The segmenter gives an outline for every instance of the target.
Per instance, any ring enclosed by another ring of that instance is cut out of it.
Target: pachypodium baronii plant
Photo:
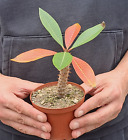
[[[24,63],[34,61],[41,58],[49,56],[54,55],[52,60],[53,64],[60,72],[58,80],[58,96],[61,97],[65,94],[65,91],[69,75],[69,67],[72,62],[72,64],[77,74],[84,83],[90,86],[94,87],[96,86],[96,82],[94,73],[92,69],[89,65],[89,64],[79,58],[76,57],[71,55],[70,51],[92,40],[99,35],[101,31],[105,28],[105,22],[102,22],[102,23],[90,28],[86,30],[82,33],[79,36],[76,40],[74,43],[74,41],[78,34],[79,34],[81,27],[78,23],[75,24],[67,28],[65,32],[65,47],[64,47],[62,34],[59,26],[55,19],[45,11],[43,9],[39,8],[39,16],[41,21],[43,25],[50,34],[55,41],[62,47],[63,51],[64,52],[57,52],[45,49],[39,48],[28,51],[20,54],[13,59],[10,60],[21,63]]]

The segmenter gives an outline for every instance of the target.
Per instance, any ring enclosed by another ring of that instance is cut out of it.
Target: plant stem
[[[69,74],[70,67],[69,69],[70,65],[68,65],[68,66],[61,70],[60,71],[60,72],[58,80],[58,96],[59,98],[63,97],[64,94],[67,94],[65,92],[68,80]]]

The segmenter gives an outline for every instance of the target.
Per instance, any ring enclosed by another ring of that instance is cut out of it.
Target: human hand
[[[50,125],[47,121],[47,118],[45,114],[35,109],[34,107],[23,100],[22,99],[26,98],[30,93],[32,90],[41,85],[41,84],[31,82],[17,78],[13,77],[5,76],[1,74],[0,75],[0,115],[0,119],[4,124],[8,125],[21,132],[26,134],[33,135],[46,139],[49,139],[50,137],[51,126]]]
[[[85,88],[85,91],[89,91],[88,93],[92,95],[92,97],[86,101],[76,110],[74,114],[76,118],[70,122],[70,127],[73,131],[72,132],[72,137],[75,138],[79,137],[80,136],[85,133],[97,128],[106,123],[112,120],[117,117],[121,110],[126,96],[128,92],[128,83],[125,79],[124,75],[119,74],[116,70],[114,70],[112,71],[107,73],[101,74],[96,76],[96,88],[93,89],[89,88],[84,84],[81,85]],[[90,111],[96,108],[99,108],[94,112],[86,114]]]

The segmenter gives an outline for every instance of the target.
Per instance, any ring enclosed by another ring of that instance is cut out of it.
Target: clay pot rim
[[[85,97],[85,89],[83,87],[76,83],[72,82],[68,82],[68,84],[70,84],[74,85],[83,90],[84,94],[83,98],[76,104],[68,107],[62,108],[57,108],[53,109],[49,108],[46,108],[39,106],[32,102],[32,101],[31,97],[33,92],[43,88],[45,87],[49,87],[55,85],[57,85],[58,82],[56,81],[54,82],[52,82],[46,83],[40,86],[33,90],[30,94],[30,100],[33,106],[39,110],[44,112],[45,113],[55,114],[59,114],[69,112],[76,109],[76,108],[80,106],[81,102],[83,102],[83,101]]]

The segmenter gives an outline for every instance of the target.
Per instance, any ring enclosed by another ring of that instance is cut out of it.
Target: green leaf
[[[52,16],[47,13],[47,12],[40,8],[39,9],[39,13],[40,19],[43,25],[53,38],[56,42],[62,46],[63,49],[63,41],[62,34],[60,28],[58,24]]]
[[[53,63],[55,67],[59,70],[61,70],[70,64],[72,61],[73,56],[69,53],[67,52],[59,52],[61,53],[56,53],[53,58]]]
[[[99,35],[101,31],[105,28],[105,22],[102,22],[102,23],[88,29],[81,34],[73,45],[71,49],[73,49],[82,45],[92,40]]]

